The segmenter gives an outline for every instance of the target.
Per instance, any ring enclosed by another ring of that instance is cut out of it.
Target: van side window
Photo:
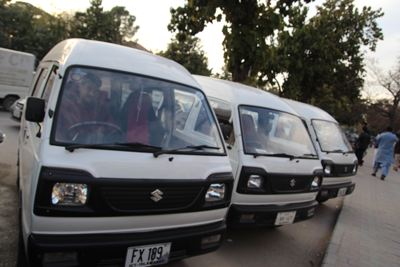
[[[42,69],[41,73],[37,81],[36,80],[36,85],[34,89],[33,88],[32,96],[34,97],[38,97],[39,93],[40,93],[40,89],[42,86],[48,73],[48,69]]]
[[[52,88],[56,78],[56,75],[58,71],[58,67],[56,66],[55,65],[52,69],[51,73],[47,81],[47,83],[41,97],[42,98],[45,100],[45,103],[47,109],[47,104],[49,99]]]
[[[234,145],[235,141],[235,137],[233,128],[233,124],[230,121],[232,114],[232,109],[230,105],[226,103],[213,99],[209,99],[211,106],[215,113],[223,135],[224,137],[225,142],[231,145]]]

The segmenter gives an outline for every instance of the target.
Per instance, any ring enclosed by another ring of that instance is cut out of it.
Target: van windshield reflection
[[[241,123],[244,147],[246,153],[255,155],[254,157],[262,156],[281,157],[286,157],[290,159],[299,158],[318,158],[318,157],[307,130],[299,117],[286,113],[259,107],[254,107],[242,106],[240,109]]]
[[[225,153],[217,126],[209,106],[202,92],[185,86],[150,78],[104,70],[74,67],[69,69],[64,77],[64,82],[56,112],[51,142],[58,145],[68,146],[78,148],[108,145],[108,149],[120,149],[124,146],[129,146],[133,149],[142,149],[146,147],[151,151],[158,150],[171,150],[189,146],[202,146],[219,147],[214,153]],[[201,152],[206,150],[199,150],[195,153]],[[187,153],[191,153],[190,149]]]
[[[317,137],[318,142],[322,151],[332,153],[345,153],[352,152],[352,148],[349,142],[344,133],[340,127],[337,123],[327,121],[319,120],[312,120],[312,124]]]

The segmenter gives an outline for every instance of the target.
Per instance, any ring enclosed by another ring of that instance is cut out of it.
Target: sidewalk
[[[346,196],[332,236],[323,260],[322,267],[345,266],[400,266],[400,171],[395,172],[392,168],[384,181],[380,181],[381,170],[378,171],[376,177],[371,176],[372,170],[372,162],[374,153],[374,149],[370,148],[364,159],[364,165],[358,169],[358,173],[356,177],[356,187],[353,194]]]

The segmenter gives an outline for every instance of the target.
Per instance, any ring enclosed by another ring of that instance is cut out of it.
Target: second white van
[[[231,205],[227,217],[227,225],[233,227],[272,226],[278,226],[306,220],[313,217],[318,203],[315,199],[321,187],[323,176],[323,171],[320,160],[305,126],[297,113],[278,97],[270,93],[237,83],[194,75],[194,76],[206,93],[219,122],[228,149],[228,153],[235,178]]]

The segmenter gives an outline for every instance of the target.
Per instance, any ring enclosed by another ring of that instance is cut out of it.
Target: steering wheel
[[[78,130],[82,128],[94,126],[103,126],[111,128],[115,130],[113,133],[115,132],[119,132],[122,136],[123,134],[123,132],[121,128],[113,124],[105,122],[93,121],[89,121],[87,122],[78,123],[74,125],[73,125],[67,129],[66,133],[66,137],[72,140],[72,138],[70,135],[74,130]]]

